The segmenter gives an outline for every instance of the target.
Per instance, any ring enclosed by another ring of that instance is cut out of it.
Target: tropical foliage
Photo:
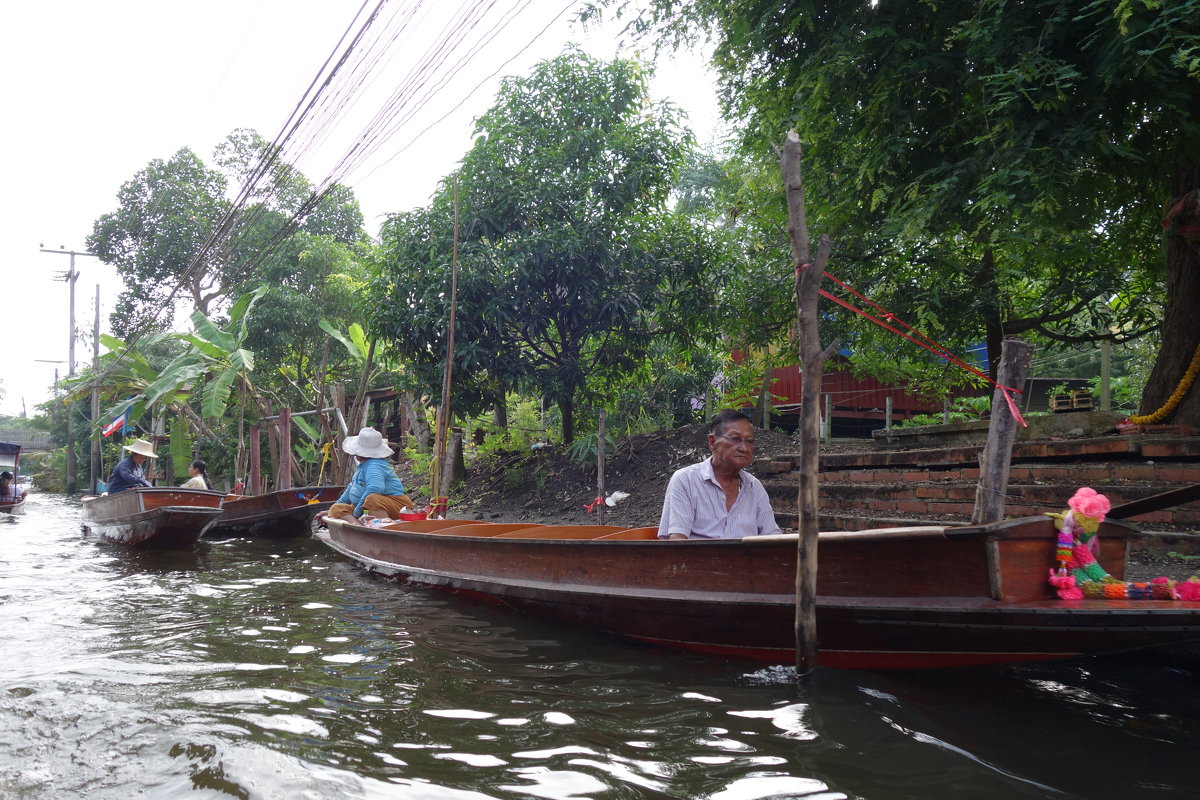
[[[430,207],[392,218],[384,228],[381,273],[371,291],[394,301],[373,307],[372,324],[383,335],[394,339],[414,361],[431,391],[444,363],[452,284],[451,267],[457,257],[455,348],[456,400],[470,414],[515,386],[537,393],[560,407],[565,442],[573,439],[575,403],[585,394],[608,395],[633,376],[645,377],[652,341],[682,331],[687,294],[722,256],[705,228],[668,210],[669,193],[687,154],[690,139],[675,108],[648,102],[645,71],[636,61],[599,62],[573,49],[538,66],[530,77],[506,79],[495,104],[476,124],[476,141],[456,175],[447,180]]]
[[[1193,239],[1178,235],[1159,242],[1161,209],[1200,191],[1200,2],[1113,0],[872,3],[849,0],[821,3],[654,0],[630,25],[666,44],[711,34],[726,112],[741,122],[744,151],[763,153],[791,127],[803,137],[810,212],[838,243],[835,269],[862,291],[954,345],[983,338],[996,365],[1001,336],[1014,333],[1071,345],[1101,338],[1121,340],[1163,325],[1163,344],[1142,404],[1151,407],[1169,395],[1200,340],[1200,328],[1186,321],[1200,299],[1200,265]],[[854,342],[858,356],[881,351],[891,360],[894,346],[867,327]],[[1200,393],[1194,393],[1178,417],[1200,423]],[[1168,232],[1198,212],[1186,203]],[[595,5],[628,13],[632,4],[613,0]]]

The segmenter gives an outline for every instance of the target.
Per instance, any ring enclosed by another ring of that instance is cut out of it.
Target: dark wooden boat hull
[[[219,492],[170,488],[149,488],[141,487],[124,491],[117,494],[83,498],[83,527],[86,531],[94,532],[108,540],[125,545],[168,548],[184,548],[194,546],[202,534],[219,518],[225,495]]]
[[[310,535],[312,521],[316,514],[329,509],[345,489],[339,486],[312,486],[277,491],[255,496],[244,496],[226,500],[220,517],[207,533],[212,536],[235,536],[242,535],[272,537],[293,537]]]
[[[1200,602],[1123,600],[1062,601],[1054,598],[1045,580],[1055,551],[1051,520],[1041,516],[982,528],[949,529],[944,532],[823,534],[819,555],[817,620],[820,664],[830,667],[876,669],[944,667],[1049,660],[1128,651],[1200,641]],[[792,537],[681,542],[490,538],[376,529],[331,520],[329,533],[317,535],[334,549],[375,572],[409,582],[456,591],[517,610],[654,644],[772,663],[795,661],[794,638],[796,540]],[[1122,575],[1128,526],[1108,524],[1102,532],[1101,562],[1116,576]]]

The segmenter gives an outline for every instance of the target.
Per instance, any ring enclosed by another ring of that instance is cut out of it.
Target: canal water
[[[194,553],[133,552],[80,531],[78,502],[35,493],[22,517],[0,520],[0,798],[426,798],[444,800],[499,798],[705,798],[716,800],[771,798],[1193,798],[1200,792],[1200,655],[1184,653],[1033,666],[908,673],[822,671],[798,689],[789,671],[659,651],[365,574],[316,541],[203,540]]]

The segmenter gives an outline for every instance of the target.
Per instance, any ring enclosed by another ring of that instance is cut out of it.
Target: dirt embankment
[[[598,515],[585,509],[597,496],[595,460],[582,464],[571,459],[560,445],[536,450],[504,453],[485,461],[477,461],[469,466],[465,489],[459,496],[451,496],[451,513],[457,516],[501,521],[570,524],[596,523]],[[605,510],[605,523],[633,527],[657,525],[668,480],[676,469],[702,460],[709,455],[706,441],[707,425],[695,425],[621,439],[605,461],[605,494],[621,491],[630,495],[622,502]],[[795,438],[777,431],[756,430],[756,458],[799,452]],[[406,485],[412,489],[419,504],[428,498],[422,478],[401,473]],[[822,447],[832,450],[851,446],[834,444]]]

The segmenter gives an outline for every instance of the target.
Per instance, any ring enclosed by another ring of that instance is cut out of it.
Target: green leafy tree
[[[200,253],[226,207],[224,177],[206,167],[190,149],[183,148],[166,161],[156,159],[122,186],[118,194],[118,210],[100,216],[87,240],[87,248],[107,264],[115,266],[125,283],[110,321],[116,336],[125,337],[144,328],[147,322],[168,322],[177,301],[190,301],[194,307],[204,311],[218,294],[214,272],[200,264],[192,265],[193,258]]]
[[[805,182],[821,226],[841,242],[838,265],[862,264],[855,276],[912,316],[938,321],[961,340],[982,335],[993,351],[1005,333],[1029,333],[1064,342],[1138,334],[1161,319],[1163,341],[1142,401],[1142,411],[1153,411],[1171,393],[1200,341],[1192,312],[1200,301],[1200,256],[1186,229],[1197,221],[1200,187],[1200,1],[1115,0],[868,3],[846,0],[817,4],[656,0],[634,26],[672,41],[707,30],[716,38],[715,60],[729,114],[745,121],[745,143],[760,151],[794,127],[806,143]],[[1200,424],[1200,391],[1190,392],[1174,419]],[[1161,251],[1159,240],[1161,210],[1182,200]],[[1127,298],[1116,317],[1109,299],[1116,293]]]
[[[265,283],[280,287],[282,294],[293,288],[319,303],[326,298],[318,290],[334,257],[312,257],[324,250],[315,240],[336,242],[350,251],[366,245],[362,214],[352,191],[336,184],[318,195],[309,181],[291,166],[273,157],[272,146],[253,131],[239,128],[215,148],[215,168],[208,167],[190,150],[182,149],[167,161],[154,160],[120,189],[117,210],[98,219],[88,240],[89,250],[117,268],[125,284],[111,321],[114,334],[124,339],[147,328],[146,320],[169,324],[177,307],[189,307],[207,314]],[[310,336],[317,329],[311,315],[307,315]]]
[[[458,172],[461,238],[456,370],[486,363],[498,398],[513,374],[523,386],[559,405],[565,442],[573,439],[575,402],[588,386],[619,380],[645,360],[650,342],[674,318],[658,314],[702,274],[714,253],[704,233],[667,209],[670,190],[692,141],[676,108],[648,100],[646,73],[638,62],[622,60],[603,63],[572,49],[538,65],[530,76],[505,79],[495,105],[476,122],[476,141]],[[395,299],[372,312],[379,331],[402,342],[427,369],[443,359],[450,262],[452,183],[448,181],[430,210],[393,219],[384,229],[384,277],[374,294]],[[432,335],[440,323],[444,335]]]

